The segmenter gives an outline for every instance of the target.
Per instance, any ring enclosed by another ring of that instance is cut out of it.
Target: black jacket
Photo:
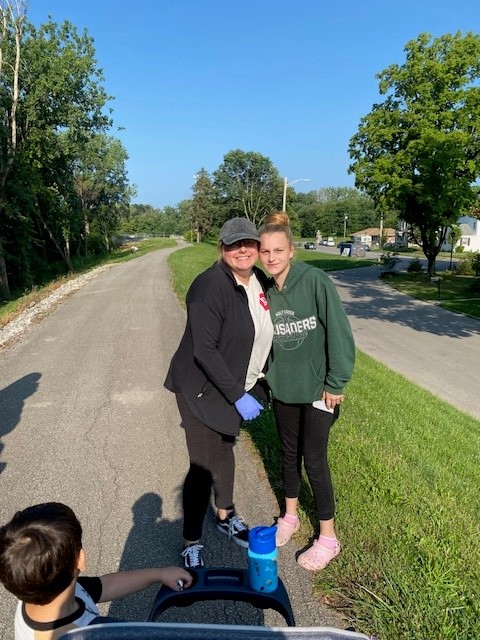
[[[245,289],[237,284],[229,267],[220,261],[199,275],[191,285],[186,297],[187,309],[187,325],[179,346],[172,359],[164,385],[170,391],[183,394],[195,416],[207,426],[221,433],[237,436],[242,419],[233,404],[245,393],[245,379],[254,338],[254,327],[249,308]],[[254,272],[265,291],[268,279],[262,271],[254,267]]]

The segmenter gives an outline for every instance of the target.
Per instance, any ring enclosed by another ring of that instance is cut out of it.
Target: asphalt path
[[[178,564],[181,547],[181,489],[187,466],[187,455],[174,396],[163,388],[167,367],[184,329],[185,314],[172,292],[166,259],[173,249],[152,253],[101,272],[0,354],[0,522],[5,522],[18,510],[35,503],[58,500],[70,504],[83,524],[89,576],[121,569]],[[236,450],[237,462],[236,504],[251,526],[270,523],[279,510],[262,467],[241,438]],[[340,616],[313,597],[311,576],[294,562],[294,548],[280,549],[280,574],[288,588],[298,626],[345,626]],[[283,617],[269,610],[260,611],[247,604],[217,601],[166,611],[161,621],[270,625],[284,626]],[[208,566],[247,567],[246,552],[215,530],[213,512],[207,516],[205,558]],[[147,591],[102,607],[102,613],[135,621],[145,620],[157,589]],[[14,597],[0,587],[0,639],[13,640]]]

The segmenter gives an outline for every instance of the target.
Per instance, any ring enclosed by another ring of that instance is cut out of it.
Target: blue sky
[[[270,158],[282,176],[291,181],[308,177],[311,181],[294,184],[299,192],[333,186],[354,186],[354,177],[348,174],[348,144],[360,121],[379,99],[377,73],[394,63],[403,64],[405,43],[425,31],[433,35],[479,30],[478,0],[346,0],[337,3],[324,0],[140,0],[30,0],[27,18],[36,25],[46,22],[50,15],[58,24],[67,19],[94,38],[98,64],[104,70],[106,91],[115,98],[111,103],[115,125],[124,129],[112,133],[121,140],[129,155],[127,166],[130,181],[138,187],[135,201],[156,207],[173,206],[190,196],[195,173],[202,167],[213,173],[231,149],[258,152]]]

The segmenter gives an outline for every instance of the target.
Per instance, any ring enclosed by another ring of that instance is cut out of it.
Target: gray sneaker
[[[184,565],[185,569],[193,569],[205,566],[202,556],[203,545],[197,543],[193,543],[185,547],[181,555],[183,557]]]

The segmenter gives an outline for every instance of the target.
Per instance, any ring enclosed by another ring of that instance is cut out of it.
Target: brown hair
[[[285,233],[291,247],[293,247],[293,236],[291,231],[289,218],[286,212],[273,212],[267,216],[263,225],[259,230],[259,235],[275,233]]]
[[[15,514],[11,521],[0,529],[0,581],[7,589],[23,602],[41,605],[48,604],[68,587],[75,578],[78,560],[82,545],[82,528],[73,511],[64,504],[52,502],[32,506]]]

